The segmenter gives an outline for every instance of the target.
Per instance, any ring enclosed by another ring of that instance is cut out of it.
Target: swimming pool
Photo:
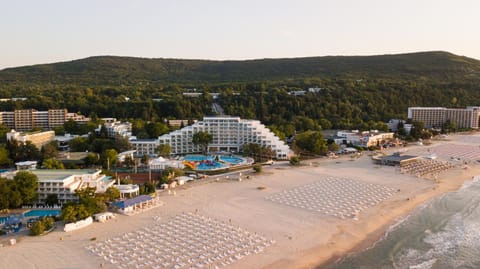
[[[195,163],[194,170],[202,171],[211,170],[221,169],[226,168],[231,165],[238,165],[245,162],[243,158],[236,156],[223,156],[219,155],[215,156],[209,155],[211,156],[199,155],[187,155],[182,159],[187,162]]]
[[[31,210],[22,214],[26,217],[37,217],[54,216],[58,216],[61,214],[61,210],[55,209],[50,209],[44,210],[41,209],[37,210]]]
[[[200,171],[211,170],[224,168],[227,167],[223,164],[215,161],[211,162],[202,162],[196,165],[196,170]]]
[[[213,156],[197,155],[186,155],[184,158],[184,160],[192,162],[199,162],[207,160],[209,161],[213,161],[214,159],[214,157]]]
[[[240,157],[234,156],[221,156],[218,158],[222,161],[227,162],[233,164],[240,164],[244,162],[244,159]]]

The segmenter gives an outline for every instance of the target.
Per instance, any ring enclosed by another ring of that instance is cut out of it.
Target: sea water
[[[417,210],[398,224],[389,230],[385,237],[370,248],[362,252],[345,257],[336,263],[325,268],[332,269],[385,269],[389,268],[402,269],[429,269],[480,268],[480,180],[475,180],[465,184],[459,191],[445,194],[433,200]]]

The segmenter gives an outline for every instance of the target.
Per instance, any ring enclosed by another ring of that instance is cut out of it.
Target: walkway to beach
[[[181,213],[168,222],[131,232],[89,245],[87,249],[93,253],[102,257],[119,268],[173,268],[177,269],[184,268],[218,268],[234,262],[248,255],[258,253],[275,242],[262,236],[241,229],[230,224],[192,213]]]
[[[286,205],[313,211],[340,218],[355,218],[363,210],[377,204],[395,193],[395,190],[381,185],[366,183],[361,181],[345,178],[328,177],[318,181],[288,190],[266,197],[267,200]]]

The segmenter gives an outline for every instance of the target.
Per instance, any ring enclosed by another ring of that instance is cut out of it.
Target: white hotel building
[[[37,175],[39,187],[38,186],[39,202],[41,203],[47,198],[48,194],[56,194],[60,203],[62,204],[71,201],[76,201],[79,199],[75,194],[75,190],[79,189],[83,189],[87,187],[95,187],[97,193],[101,193],[105,192],[107,188],[113,186],[115,180],[111,180],[100,172],[102,170],[78,170],[37,170],[29,171]]]
[[[449,121],[455,124],[457,128],[467,128],[478,129],[480,126],[480,107],[476,106],[469,106],[465,108],[456,108],[434,107],[408,107],[408,119],[411,119],[413,121],[423,122],[426,128],[441,128],[443,124]]]
[[[210,117],[204,117],[202,121],[199,121],[194,124],[161,136],[155,141],[149,142],[156,145],[165,144],[171,145],[172,154],[187,154],[201,152],[201,146],[196,146],[192,143],[193,135],[198,132],[207,132],[213,136],[213,141],[208,146],[208,151],[214,151],[231,152],[235,153],[240,152],[244,144],[254,143],[263,146],[270,147],[275,153],[277,159],[286,159],[292,154],[290,148],[267,128],[267,127],[256,120],[248,120],[230,116],[214,116]],[[141,140],[135,141],[135,140],[130,143],[139,152],[146,153],[146,144]],[[149,149],[156,148],[153,144]],[[154,151],[146,154],[154,154]]]

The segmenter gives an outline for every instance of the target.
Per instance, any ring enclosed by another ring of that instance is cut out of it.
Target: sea
[[[435,269],[480,269],[480,177],[476,177],[472,181],[465,183],[460,190],[442,195],[425,204],[401,221],[390,228],[382,239],[366,250],[344,257],[335,263],[322,268],[333,269]]]

